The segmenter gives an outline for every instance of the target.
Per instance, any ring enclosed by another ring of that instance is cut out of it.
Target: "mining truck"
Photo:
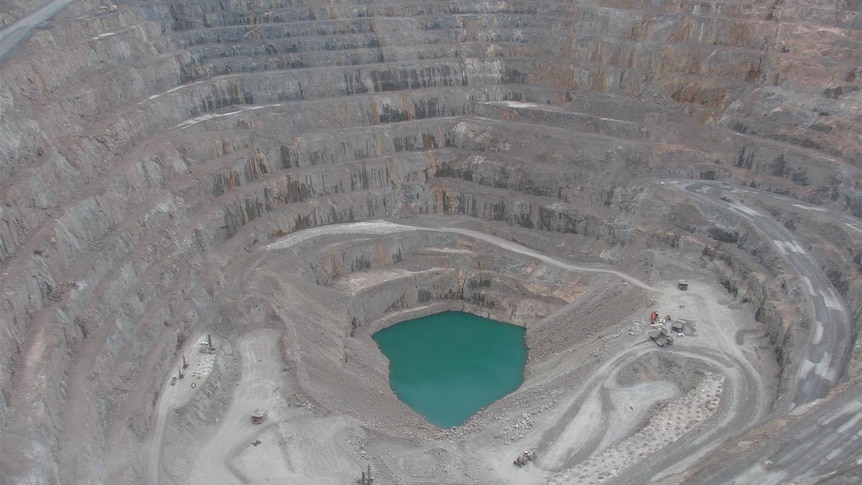
[[[252,413],[251,417],[252,423],[256,424],[260,424],[265,420],[267,415],[267,411],[259,409],[257,409]]]
[[[649,333],[649,337],[659,346],[662,347],[673,344],[673,337],[671,336],[666,328],[662,328],[659,330],[655,330]]]
[[[522,467],[530,462],[535,461],[536,454],[534,450],[525,450],[515,459],[514,464],[519,467]]]

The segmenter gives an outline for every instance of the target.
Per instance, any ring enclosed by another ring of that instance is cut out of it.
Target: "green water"
[[[397,396],[429,422],[441,428],[447,428],[460,425],[476,412],[516,389],[522,383],[527,354],[524,337],[526,329],[461,312],[444,312],[396,324],[374,334],[373,338],[390,362],[390,385]]]

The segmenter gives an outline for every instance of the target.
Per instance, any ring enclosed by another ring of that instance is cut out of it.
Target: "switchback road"
[[[751,222],[754,227],[770,240],[781,257],[787,261],[797,274],[804,287],[804,297],[810,309],[811,329],[808,344],[801,352],[795,371],[795,378],[790,381],[793,408],[825,396],[834,386],[842,374],[850,348],[853,344],[850,338],[852,334],[848,315],[837,292],[819,266],[788,229],[771,217],[734,199],[739,198],[732,195],[726,200],[721,199],[722,193],[755,193],[759,196],[779,198],[772,194],[715,182],[677,182],[670,184],[683,189],[704,203],[722,206]],[[858,231],[858,223],[846,222],[844,215],[837,215],[835,219]],[[781,197],[798,207],[805,208],[805,204]],[[828,215],[825,209],[813,208]]]

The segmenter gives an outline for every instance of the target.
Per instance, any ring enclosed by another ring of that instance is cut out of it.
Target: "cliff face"
[[[142,438],[148,430],[157,381],[219,286],[218,259],[300,229],[327,224],[415,214],[463,215],[540,230],[580,234],[616,244],[630,243],[645,191],[638,180],[649,177],[728,178],[862,215],[862,137],[859,2],[802,0],[755,2],[624,1],[392,2],[271,0],[127,1],[105,13],[93,2],[75,2],[6,59],[0,74],[0,263],[2,267],[2,337],[0,347],[0,417],[4,438],[3,466],[4,474],[21,483],[105,483],[110,475],[110,440]],[[20,2],[4,6],[3,21],[22,16]]]

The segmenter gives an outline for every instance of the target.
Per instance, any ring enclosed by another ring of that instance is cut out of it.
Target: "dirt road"
[[[733,190],[732,194],[747,193],[771,197],[772,195],[750,189],[733,187],[711,182],[687,182],[676,184],[706,203],[724,207],[751,222],[752,226],[769,238],[778,252],[790,265],[803,283],[805,288],[804,297],[810,310],[812,326],[807,347],[801,351],[795,372],[796,378],[791,381],[793,398],[791,406],[798,406],[824,396],[832,389],[844,371],[852,344],[850,321],[839,296],[827,277],[792,233],[776,220],[747,205],[737,201],[724,201],[719,198],[720,191]],[[731,195],[731,199],[738,199],[737,195]],[[818,211],[827,212],[823,209],[817,208]],[[797,200],[794,204],[801,205]]]
[[[661,308],[675,308],[680,317],[698,322],[697,337],[678,338],[671,348],[659,348],[650,342],[644,342],[645,335],[620,337],[619,352],[605,362],[590,378],[549,420],[536,445],[545,452],[540,466],[552,469],[575,467],[556,475],[550,483],[588,482],[586,477],[613,476],[632,483],[645,483],[686,467],[731,437],[757,423],[769,411],[769,395],[757,370],[745,356],[732,337],[737,317],[716,299],[716,289],[695,284],[688,292],[678,292],[668,285],[656,305]],[[619,385],[620,374],[633,366],[656,373],[656,379],[633,385]],[[685,377],[686,369],[712,376],[691,389],[685,390],[671,382]],[[665,401],[661,415],[653,415],[650,421],[666,425],[638,431],[658,401]],[[662,360],[681,363],[668,369],[660,381]],[[719,400],[723,413],[717,415]],[[710,420],[710,426],[701,426],[706,420]]]
[[[770,399],[759,375],[732,337],[737,328],[733,323],[736,319],[715,296],[723,293],[722,289],[700,285],[687,292],[679,292],[674,286],[654,287],[614,269],[565,263],[519,244],[477,231],[454,227],[417,227],[379,221],[314,228],[285,238],[272,245],[273,249],[289,247],[299,242],[326,234],[377,234],[423,230],[455,233],[487,242],[506,250],[536,259],[548,265],[575,272],[599,272],[613,275],[633,285],[650,291],[661,308],[689,308],[678,315],[698,321],[701,333],[697,338],[682,339],[671,349],[660,349],[646,339],[645,334],[618,339],[624,347],[600,367],[590,378],[537,424],[529,435],[519,443],[503,447],[492,446],[481,453],[486,466],[497,471],[497,483],[539,483],[550,477],[554,470],[564,470],[600,453],[623,438],[636,432],[657,402],[668,400],[673,408],[669,422],[684,422],[671,430],[662,430],[661,437],[669,442],[681,440],[671,446],[661,446],[663,458],[631,472],[640,479],[649,480],[692,463],[728,438],[734,436],[758,422],[766,412]],[[718,397],[712,394],[704,397],[703,406],[692,404],[692,396],[666,380],[657,379],[631,386],[622,386],[617,381],[618,373],[645,356],[656,353],[673,356],[712,371],[725,388],[723,407],[726,411],[708,429],[683,437],[705,420],[718,408],[711,402]],[[500,468],[500,456],[514,456],[524,446],[542,449],[542,456],[538,465],[526,468],[513,475],[509,467]],[[635,437],[628,446],[655,451],[656,432]],[[647,454],[616,465],[618,474],[624,472],[637,462],[650,458]],[[592,473],[609,465],[606,458],[594,461]],[[556,478],[564,482],[572,478],[564,472]],[[699,412],[710,407],[711,413]]]
[[[199,386],[205,383],[213,367],[215,354],[199,352],[201,346],[204,342],[211,343],[204,334],[191,341],[182,349],[182,355],[187,356],[185,362],[188,366],[183,369],[185,377],[180,379],[177,373],[165,382],[160,392],[160,396],[154,411],[155,416],[154,435],[150,443],[146,482],[151,485],[159,485],[161,481],[161,459],[167,422],[170,412],[175,409],[186,405],[199,392]],[[183,364],[183,359],[174,364],[173,368],[179,370]]]
[[[201,445],[191,466],[190,483],[232,484],[237,483],[237,477],[228,465],[229,460],[236,451],[249,445],[263,430],[279,421],[278,410],[284,406],[280,405],[283,401],[279,391],[280,359],[277,349],[278,332],[269,330],[258,330],[245,335],[235,346],[240,354],[239,362],[242,367],[242,378],[234,391],[231,405],[219,424],[217,432]],[[267,419],[262,426],[252,424],[250,416],[258,407],[269,412]]]
[[[267,246],[268,249],[283,249],[307,240],[324,235],[343,234],[387,234],[406,231],[433,231],[459,234],[490,243],[505,250],[528,256],[547,264],[566,270],[578,272],[588,272],[612,274],[632,284],[647,290],[657,291],[649,285],[631,276],[619,271],[597,265],[593,266],[577,265],[566,263],[524,246],[492,235],[469,229],[454,227],[439,227],[435,228],[397,224],[385,221],[370,221],[357,223],[335,224],[313,228],[297,232]]]
[[[363,466],[363,462],[342,444],[347,442],[355,422],[349,418],[337,416],[316,416],[303,406],[290,406],[286,400],[295,389],[285,376],[278,348],[279,331],[266,329],[253,331],[242,336],[234,346],[238,351],[242,375],[241,380],[232,392],[231,404],[220,421],[216,432],[207,436],[197,450],[190,468],[188,483],[200,484],[273,483],[312,483],[324,485],[347,483]],[[268,411],[266,420],[257,426],[250,421],[251,413],[258,408]]]
[[[771,438],[761,443],[760,449],[750,449],[743,453],[737,453],[730,459],[713,467],[704,467],[702,472],[691,477],[693,482],[718,485],[726,483],[729,476],[736,476],[739,483],[757,483],[767,485],[783,484],[792,479],[798,483],[803,480],[831,474],[841,469],[842,464],[856,457],[855,464],[859,467],[862,450],[862,386],[856,385],[826,402],[816,402],[799,407],[786,419],[766,429]],[[743,446],[754,446],[754,441],[743,440]],[[798,416],[805,419],[794,419]]]
[[[33,28],[50,18],[69,4],[73,0],[52,0],[29,15],[19,20],[5,29],[0,34],[0,65],[8,54],[23,40],[29,35]]]
[[[622,321],[611,321],[601,340],[606,349],[598,363],[572,387],[563,390],[553,407],[535,415],[530,404],[504,409],[497,420],[509,419],[508,414],[530,422],[517,441],[481,433],[458,440],[401,441],[384,439],[373,446],[378,465],[407,484],[426,479],[436,483],[462,483],[466,480],[505,484],[600,482],[612,479],[641,484],[683,471],[729,440],[764,421],[773,397],[767,381],[774,370],[753,356],[751,346],[738,341],[736,335],[756,328],[749,311],[728,307],[732,299],[716,282],[699,281],[684,292],[677,290],[674,280],[648,284],[611,266],[571,264],[508,240],[450,224],[423,226],[373,221],[317,227],[297,232],[266,247],[270,252],[293,248],[278,255],[294,255],[300,243],[328,235],[338,235],[340,246],[353,235],[365,241],[368,236],[423,231],[452,233],[482,241],[553,268],[578,273],[604,273],[619,288],[646,290],[657,309],[696,323],[696,330],[681,338],[671,348],[658,348],[646,335],[646,327],[625,331]],[[354,479],[367,463],[358,452],[365,426],[354,418],[336,414],[319,414],[300,406],[290,406],[289,396],[300,387],[283,373],[276,330],[256,330],[233,339],[242,375],[237,385],[219,399],[231,400],[228,409],[212,431],[193,440],[200,445],[190,463],[188,483],[262,483],[287,477],[298,482],[334,484]],[[561,354],[534,371],[518,392],[529,392],[580,368],[592,358],[584,351]],[[540,450],[537,462],[513,471],[511,460],[526,447]],[[270,410],[267,423],[257,426],[250,424],[250,413],[258,406]],[[565,319],[579,308],[562,306],[552,317]],[[439,468],[438,456],[451,456],[445,473]],[[157,432],[154,448],[164,435]],[[167,410],[160,404],[160,416]]]

